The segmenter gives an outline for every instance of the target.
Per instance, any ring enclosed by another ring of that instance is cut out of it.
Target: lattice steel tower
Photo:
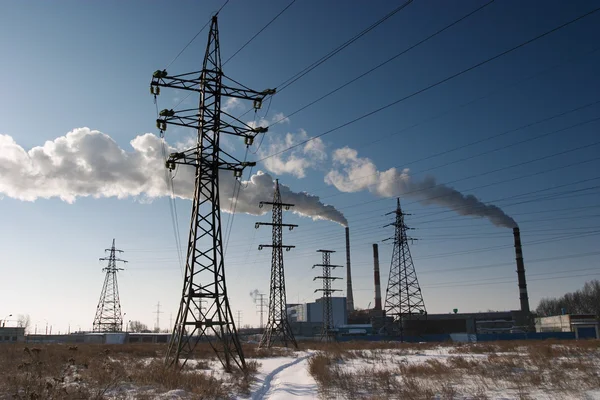
[[[321,340],[329,341],[335,338],[333,331],[334,326],[332,304],[331,294],[340,290],[331,288],[332,281],[343,278],[331,276],[331,269],[340,268],[344,267],[340,265],[331,265],[330,261],[331,253],[336,252],[331,250],[316,250],[322,253],[322,264],[317,264],[313,265],[313,269],[316,267],[322,267],[322,276],[316,276],[313,280],[321,279],[323,284],[323,288],[314,290],[315,293],[321,291],[323,294],[322,300],[323,324],[321,334]]]
[[[396,210],[386,215],[395,214],[395,222],[386,226],[395,226],[394,244],[391,262],[389,279],[386,291],[385,310],[386,316],[393,317],[394,321],[398,326],[399,334],[403,335],[402,319],[412,319],[425,316],[426,312],[425,306],[410,252],[408,244],[408,240],[415,240],[407,236],[407,230],[411,229],[406,226],[404,219],[407,214],[402,212],[400,204],[400,199],[398,197]]]
[[[237,178],[241,177],[244,168],[256,163],[242,162],[220,149],[220,134],[228,134],[244,137],[246,145],[251,145],[257,133],[266,132],[266,128],[254,128],[238,120],[221,109],[222,97],[230,97],[252,101],[256,110],[260,107],[265,96],[274,94],[275,90],[254,91],[225,76],[222,72],[217,17],[212,19],[202,71],[170,76],[165,69],[154,72],[151,84],[151,93],[158,96],[161,87],[199,92],[199,109],[175,110],[162,110],[157,121],[161,134],[169,124],[197,129],[197,144],[188,150],[171,154],[165,165],[172,170],[178,165],[189,165],[195,168],[195,187],[188,244],[185,275],[180,306],[166,356],[166,365],[185,365],[200,340],[207,341],[213,348],[226,371],[232,371],[232,362],[241,369],[245,369],[245,361],[227,295],[223,255],[219,185],[219,170],[231,170]]]
[[[257,222],[254,227],[258,228],[262,225],[268,225],[272,226],[272,244],[265,244],[259,245],[258,249],[261,250],[265,247],[272,247],[271,281],[270,282],[269,305],[268,321],[262,336],[259,347],[270,347],[275,344],[279,343],[288,348],[288,343],[297,349],[298,347],[287,317],[286,302],[286,295],[283,256],[283,249],[290,250],[296,246],[282,244],[282,228],[287,227],[291,230],[299,225],[282,223],[282,208],[288,210],[295,205],[282,202],[279,187],[278,180],[276,180],[273,202],[260,202],[259,207],[266,205],[272,205],[272,223]]]
[[[116,252],[122,253],[123,251],[115,248],[115,239],[113,238],[112,247],[104,250],[109,252],[109,257],[98,259],[101,261],[108,261],[108,266],[102,269],[106,274],[102,290],[96,312],[93,324],[93,332],[118,332],[122,331],[122,317],[120,301],[118,290],[117,277],[117,272],[124,269],[116,266],[117,261],[125,263],[128,261],[116,258]]]

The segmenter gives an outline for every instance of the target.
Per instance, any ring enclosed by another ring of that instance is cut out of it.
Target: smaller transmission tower
[[[259,302],[255,305],[260,309],[257,311],[260,315],[260,329],[264,329],[264,307],[266,304],[264,299],[265,295],[266,294],[261,293],[257,294],[257,298],[254,300]]]
[[[116,262],[128,262],[116,257],[116,252],[122,253],[123,251],[115,248],[115,239],[113,239],[112,248],[104,250],[110,253],[108,258],[100,258],[99,261],[108,261],[108,266],[102,269],[106,274],[102,290],[96,312],[93,324],[93,332],[118,332],[122,331],[122,317],[121,308],[118,290],[117,277],[117,271],[124,269],[116,267]]]
[[[403,337],[403,326],[402,321],[426,316],[426,310],[418,280],[408,244],[408,240],[416,240],[407,236],[407,232],[410,228],[406,226],[404,219],[405,215],[411,215],[402,212],[400,204],[400,199],[398,197],[396,210],[385,215],[395,214],[395,222],[387,225],[395,227],[395,237],[384,240],[394,239],[394,244],[391,262],[389,279],[386,291],[385,310],[387,316],[393,318],[398,327],[401,338]]]
[[[158,302],[156,306],[156,311],[153,312],[156,314],[155,330],[157,333],[160,332],[160,314],[164,312],[160,311],[160,302]]]
[[[331,270],[337,268],[344,268],[340,265],[331,265],[330,260],[331,253],[336,252],[331,250],[318,250],[316,251],[322,253],[322,264],[316,264],[311,268],[322,267],[322,276],[316,276],[313,280],[321,279],[323,284],[323,288],[314,290],[315,293],[320,291],[323,293],[322,302],[323,324],[321,334],[321,340],[332,341],[335,337],[333,330],[334,326],[331,294],[340,290],[331,288],[331,283],[337,279],[343,279],[339,277],[331,277]]]
[[[282,228],[287,227],[291,230],[299,225],[282,223],[282,208],[288,210],[295,205],[282,202],[278,181],[276,179],[274,195],[272,202],[260,202],[259,207],[266,205],[272,205],[272,223],[259,222],[254,225],[257,229],[262,225],[270,225],[272,228],[272,244],[267,244],[259,245],[258,249],[261,250],[265,247],[272,247],[272,257],[268,321],[266,328],[262,336],[259,347],[271,347],[273,344],[280,343],[286,347],[290,344],[297,349],[298,347],[287,317],[285,279],[284,274],[283,251],[284,247],[288,251],[296,246],[284,245],[282,242]]]

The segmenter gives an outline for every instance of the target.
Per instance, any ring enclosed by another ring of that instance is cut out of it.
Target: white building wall
[[[347,322],[347,318],[346,297],[332,297],[332,307],[334,328],[341,325],[345,325]],[[307,322],[323,322],[323,308],[322,299],[317,299],[317,301],[313,303],[306,303],[307,313]]]

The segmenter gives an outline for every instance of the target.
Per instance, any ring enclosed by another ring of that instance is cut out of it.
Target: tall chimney
[[[352,288],[351,272],[350,249],[349,227],[345,227],[346,243],[346,250],[347,272],[347,291],[346,304],[348,312],[354,311],[353,293]]]
[[[375,304],[374,309],[381,311],[382,309],[381,291],[380,280],[379,258],[378,253],[378,245],[373,243],[374,272],[375,296]]]
[[[516,257],[518,280],[520,299],[521,312],[529,316],[530,311],[529,304],[527,288],[523,258],[521,242],[520,235],[520,231],[518,227],[513,228],[514,242]]]

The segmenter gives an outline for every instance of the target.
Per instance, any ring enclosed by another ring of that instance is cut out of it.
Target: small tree
[[[17,326],[20,327],[25,328],[25,332],[29,334],[30,322],[30,316],[27,314],[19,314],[17,317]]]
[[[148,329],[147,325],[144,324],[139,321],[132,321],[128,324],[130,324],[130,331],[133,332],[140,332],[147,331]]]

